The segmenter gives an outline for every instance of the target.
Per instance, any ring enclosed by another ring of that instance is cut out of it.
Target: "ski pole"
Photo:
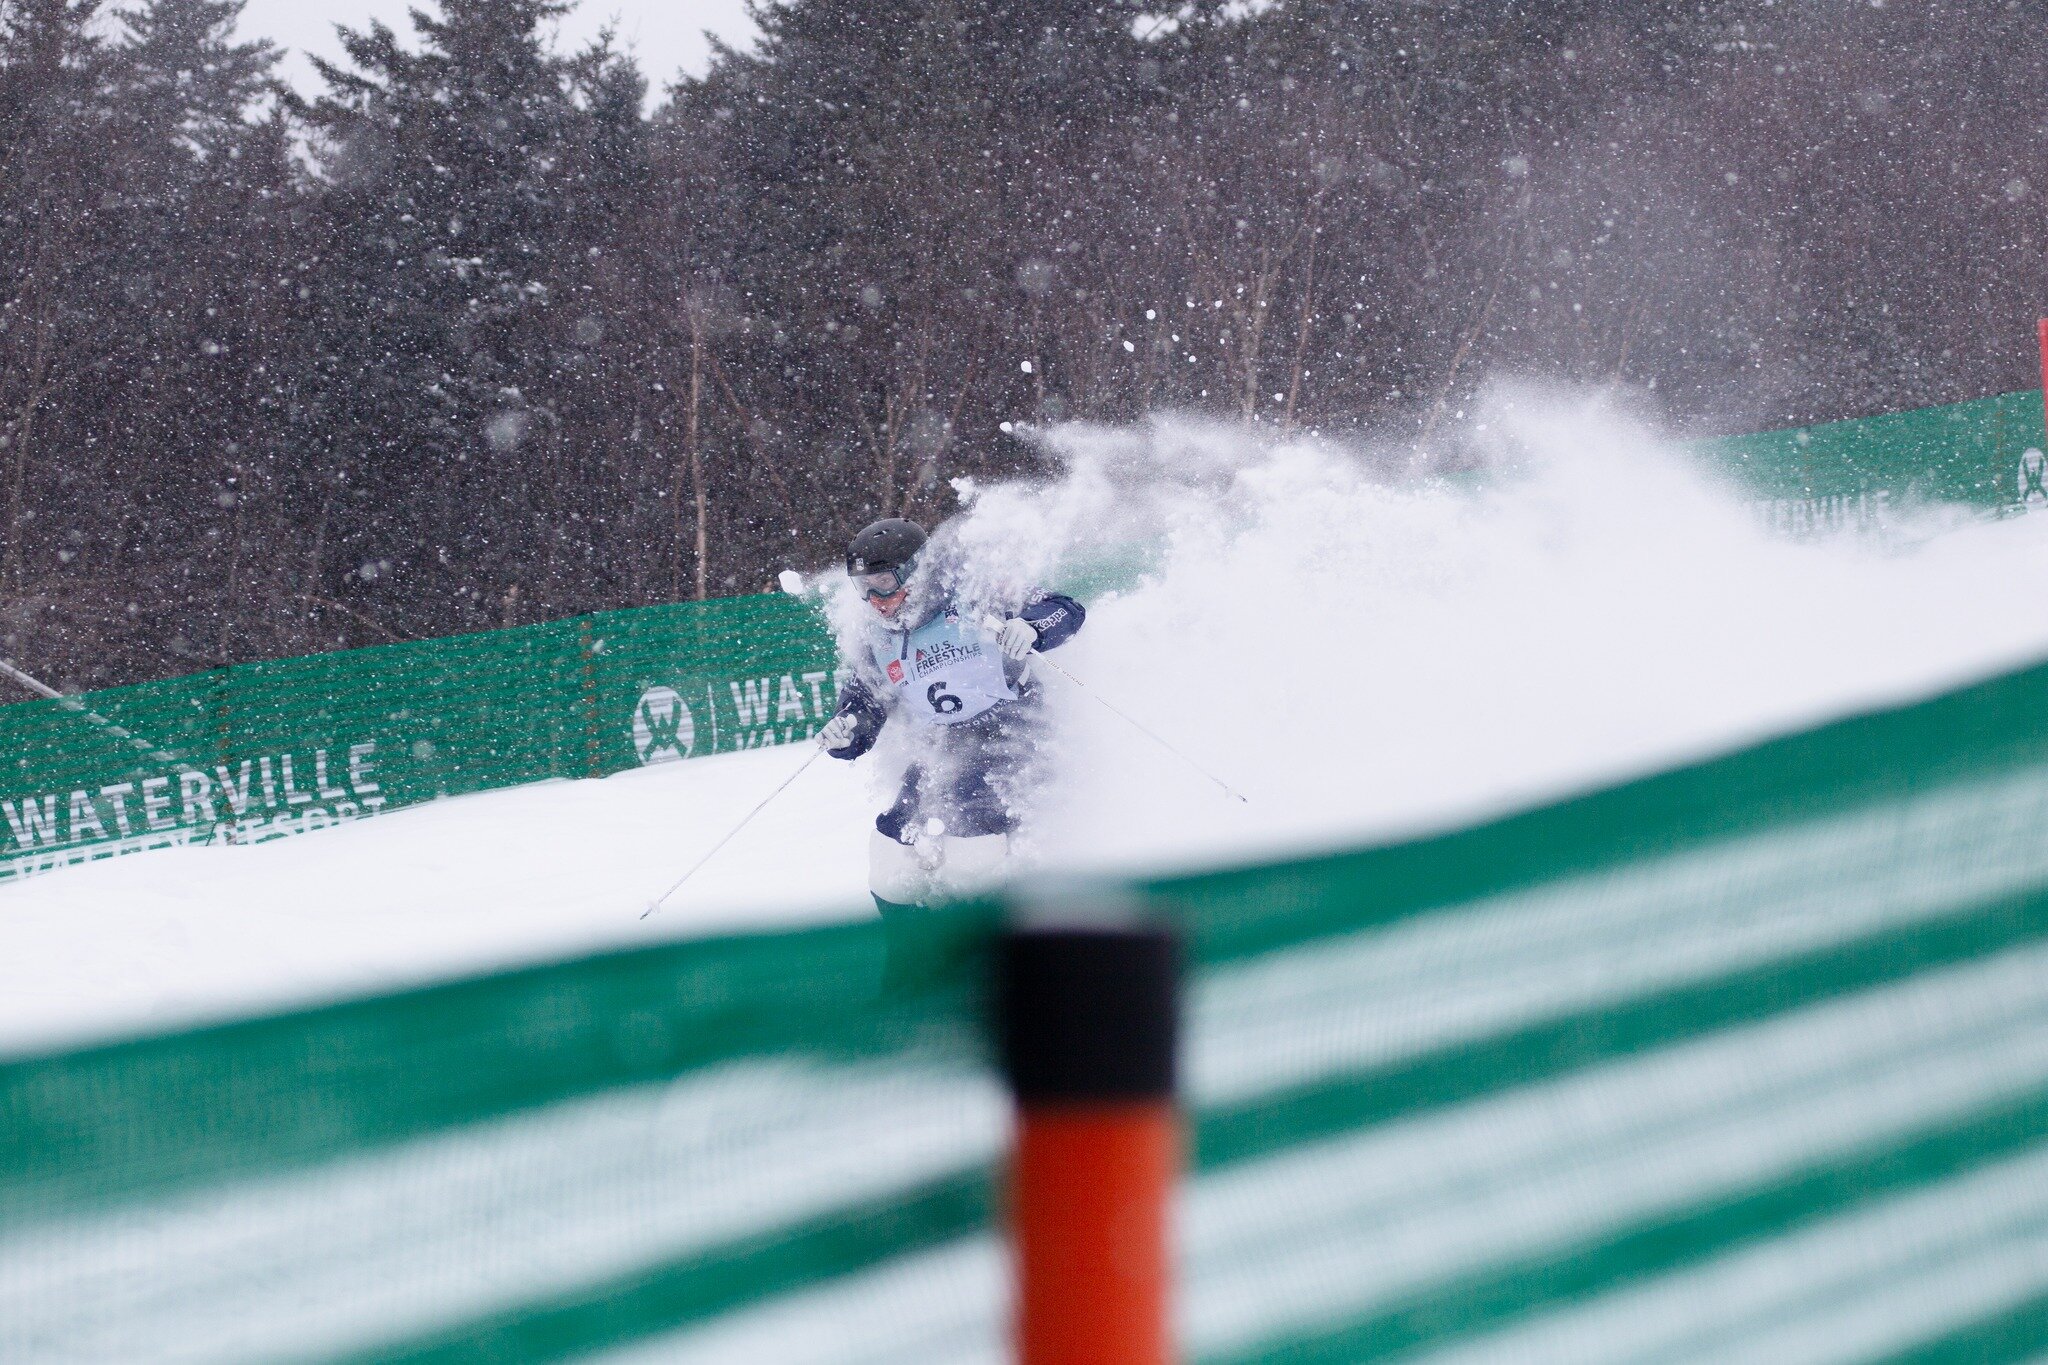
[[[56,702],[61,708],[76,715],[156,762],[175,767],[183,766],[183,760],[176,754],[159,747],[91,710],[75,697],[58,692],[7,660],[0,658],[0,673],[43,698]]]
[[[1113,704],[1043,652],[1033,652],[1032,659],[1045,664],[1099,704],[1220,788],[1228,796],[1241,803],[1249,804],[1247,798],[1159,735]],[[1000,632],[1003,623],[992,616],[984,620],[985,627]]]
[[[667,891],[650,903],[640,916],[643,920],[656,911],[708,862],[771,802],[796,780],[826,750],[814,747],[812,753],[736,825],[678,879]]]

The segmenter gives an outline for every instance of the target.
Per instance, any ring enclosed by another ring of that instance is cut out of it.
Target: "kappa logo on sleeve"
[[[904,679],[904,669],[901,661],[890,661],[887,666],[888,677],[892,683],[901,683]]]

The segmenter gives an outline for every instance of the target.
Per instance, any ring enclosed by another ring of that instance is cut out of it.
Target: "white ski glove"
[[[1022,661],[1038,646],[1040,638],[1038,631],[1030,622],[1020,617],[1010,617],[1002,622],[998,634],[999,649],[1004,657],[1013,662]]]
[[[830,750],[844,747],[855,738],[858,725],[857,717],[851,711],[835,714],[818,732],[816,737],[819,748]]]

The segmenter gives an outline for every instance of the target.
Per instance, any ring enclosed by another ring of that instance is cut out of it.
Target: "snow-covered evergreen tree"
[[[446,0],[439,14],[415,12],[416,50],[381,25],[343,35],[352,69],[319,64],[330,92],[305,110],[320,139],[322,233],[329,251],[322,274],[321,413],[339,494],[334,523],[341,593],[388,604],[428,601],[446,608],[405,620],[408,630],[521,619],[527,603],[553,589],[566,518],[561,404],[576,378],[556,365],[612,204],[599,177],[602,138],[616,133],[616,107],[579,100],[590,71],[546,50],[541,26],[565,10],[556,0]]]

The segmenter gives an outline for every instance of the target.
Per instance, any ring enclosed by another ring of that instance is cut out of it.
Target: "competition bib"
[[[897,694],[900,707],[919,724],[941,726],[959,724],[974,719],[997,704],[1018,698],[1005,677],[1001,656],[976,628],[962,623],[956,614],[948,610],[905,636],[894,636],[874,642],[874,658]]]

